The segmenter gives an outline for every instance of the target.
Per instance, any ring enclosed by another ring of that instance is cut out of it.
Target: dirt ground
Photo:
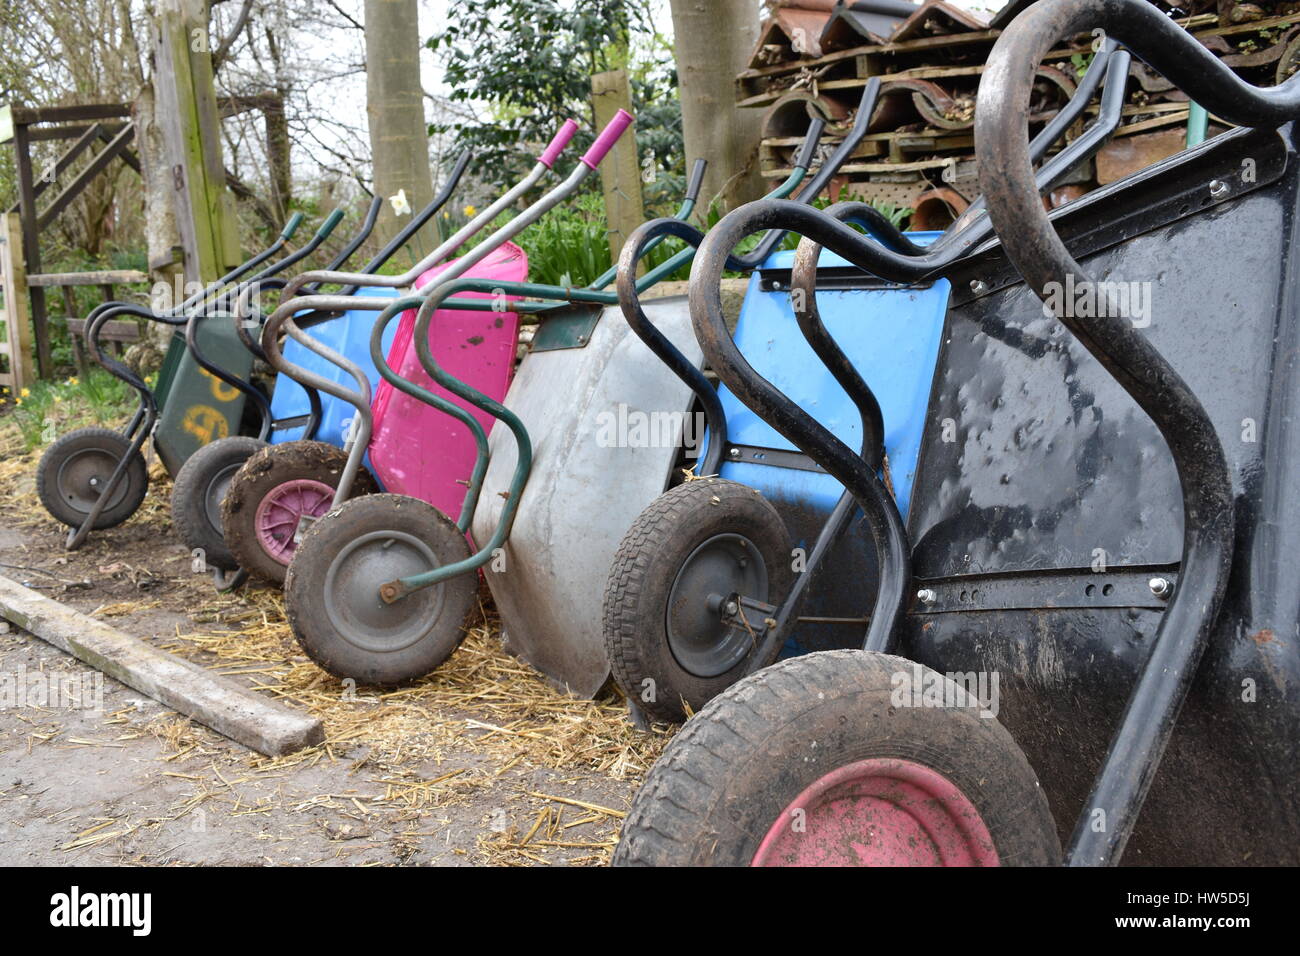
[[[32,705],[36,697],[0,705],[0,864],[39,865],[474,864],[603,864],[607,861],[632,794],[667,739],[667,727],[645,734],[628,725],[622,700],[583,701],[552,690],[533,669],[502,651],[487,596],[461,648],[444,667],[415,686],[388,693],[349,690],[303,657],[285,623],[279,591],[259,587],[219,595],[172,535],[167,505],[170,483],[155,464],[150,494],[140,512],[121,527],[97,533],[76,553],[61,548],[65,532],[40,506],[33,491],[36,455],[0,447],[0,573],[135,636],[238,680],[290,706],[322,717],[327,734],[324,745],[277,760],[262,757],[110,679],[16,628],[0,634],[0,675],[47,687],[67,677],[82,680],[90,707]]]

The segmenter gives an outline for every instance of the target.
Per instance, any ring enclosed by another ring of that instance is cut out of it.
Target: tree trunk
[[[761,111],[735,109],[734,77],[745,68],[757,42],[760,19],[760,0],[670,0],[688,165],[701,156],[710,163],[701,199],[705,206],[716,198],[726,212],[763,194],[763,188],[758,151],[761,135]]]
[[[417,212],[432,200],[433,190],[419,64],[420,45],[417,0],[365,0],[365,31],[367,82],[367,109],[376,192],[387,199],[404,190],[412,212]],[[386,202],[375,231],[380,241],[387,241],[402,228],[410,216],[396,216],[392,204]],[[432,236],[432,226],[425,229]]]
[[[174,204],[175,187],[166,144],[156,118],[156,100],[152,83],[146,81],[133,103],[132,118],[136,128],[135,141],[140,159],[144,204],[144,229],[150,278],[160,292],[160,285],[168,290],[167,294],[153,297],[154,307],[168,308],[175,304],[184,287],[183,256],[174,254],[182,245]],[[144,348],[131,366],[146,374],[159,366],[174,329],[164,323],[144,322]]]
[[[269,104],[263,110],[267,147],[267,153],[272,189],[272,201],[276,213],[282,222],[286,217],[292,186],[291,144],[284,93],[280,92],[273,104]]]

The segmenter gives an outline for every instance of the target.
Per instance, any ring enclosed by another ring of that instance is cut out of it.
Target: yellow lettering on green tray
[[[229,423],[225,416],[214,408],[204,405],[196,405],[188,409],[181,424],[183,430],[197,438],[202,445],[227,437],[229,433]]]
[[[201,373],[211,380],[211,393],[219,402],[231,402],[240,397],[240,390],[221,380],[205,369],[200,369]]]

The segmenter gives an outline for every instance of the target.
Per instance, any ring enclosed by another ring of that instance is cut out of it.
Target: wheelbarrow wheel
[[[37,470],[36,488],[39,499],[52,517],[72,528],[80,528],[118,464],[130,451],[131,441],[116,431],[91,426],[73,431],[54,442],[42,457]],[[134,514],[143,501],[148,489],[148,475],[143,455],[137,450],[131,457],[124,475],[93,525],[95,531],[120,525]]]
[[[381,494],[352,499],[311,526],[300,543],[285,580],[286,614],[295,637],[305,653],[330,674],[365,685],[392,686],[408,683],[431,672],[451,654],[462,640],[464,623],[476,600],[478,577],[471,572],[412,593],[389,604],[380,599],[380,588],[389,582],[467,559],[471,555],[466,537],[448,517],[424,501],[397,495]]]
[[[1062,858],[1058,834],[1044,794],[1022,751],[1004,728],[956,683],[907,659],[852,650],[823,652],[784,661],[739,683],[714,700],[672,741],[635,797],[613,859],[614,865],[691,866],[879,865],[1058,865]]]
[[[225,542],[239,567],[276,585],[282,585],[299,542],[302,519],[320,519],[330,508],[348,456],[341,448],[318,441],[297,441],[260,448],[234,476],[220,513]],[[373,494],[380,489],[368,471],[361,469],[352,486],[351,497]]]
[[[685,483],[660,496],[638,518],[621,543],[612,564],[603,601],[603,628],[607,655],[616,684],[652,719],[673,722],[684,719],[687,705],[695,711],[750,671],[771,663],[779,652],[779,645],[762,662],[753,662],[755,635],[723,622],[718,603],[737,593],[767,603],[775,603],[788,594],[794,580],[788,532],[777,510],[753,488],[712,477]]]
[[[248,436],[234,436],[214,441],[202,447],[189,458],[177,473],[171,497],[171,515],[178,535],[189,550],[201,552],[207,566],[222,571],[237,571],[241,567],[224,538],[221,519],[222,504],[235,476],[246,461],[266,446],[266,442]]]

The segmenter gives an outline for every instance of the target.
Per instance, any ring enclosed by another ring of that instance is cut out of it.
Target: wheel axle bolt
[[[1149,580],[1148,584],[1152,594],[1158,598],[1165,599],[1169,598],[1172,593],[1173,587],[1172,583],[1167,579],[1162,577],[1154,577]]]
[[[984,281],[977,279],[970,281],[970,287],[973,293],[977,295],[983,295],[989,291],[989,286]]]
[[[733,601],[728,601],[725,606],[725,611],[728,616],[733,616],[738,613],[739,609],[737,602]]]
[[[1210,182],[1210,193],[1212,198],[1216,200],[1225,198],[1230,192],[1230,187],[1228,183],[1217,179]]]
[[[937,600],[937,593],[932,589],[927,588],[917,591],[917,599],[924,604],[934,604]]]

